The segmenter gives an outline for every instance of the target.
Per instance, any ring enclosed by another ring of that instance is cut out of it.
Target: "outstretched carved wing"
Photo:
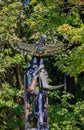
[[[15,43],[10,43],[10,45],[12,48],[18,52],[22,53],[26,52],[32,54],[34,54],[35,50],[35,44],[30,44],[18,42],[13,42]]]
[[[59,43],[55,44],[46,44],[45,53],[46,55],[50,54],[51,56],[51,54],[60,53],[58,52],[64,51],[64,45],[62,43]]]
[[[35,50],[36,44],[30,44],[18,42],[14,42],[16,43],[10,43],[10,46],[15,50],[18,52],[23,53],[25,52],[31,54],[35,54]],[[59,43],[55,44],[46,44],[45,47],[45,55],[50,55],[61,52],[62,51],[64,51],[72,45],[70,43],[66,48],[62,42]]]

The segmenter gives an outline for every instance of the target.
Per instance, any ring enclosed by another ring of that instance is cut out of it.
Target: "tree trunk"
[[[13,86],[14,85],[13,82],[13,78],[12,69],[11,68],[7,68],[6,71],[6,79],[5,79],[9,84]]]
[[[23,88],[22,75],[21,77],[22,73],[22,70],[20,65],[18,63],[17,68],[16,76],[17,82],[17,87],[19,88]]]
[[[75,82],[74,77],[70,77],[69,75],[66,75],[66,91],[70,93],[74,96],[75,96]],[[75,104],[75,98],[72,98],[68,100],[70,104]]]

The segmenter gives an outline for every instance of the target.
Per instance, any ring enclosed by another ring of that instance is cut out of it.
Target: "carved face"
[[[41,40],[37,42],[36,45],[35,51],[37,56],[43,56],[45,52],[45,41]]]

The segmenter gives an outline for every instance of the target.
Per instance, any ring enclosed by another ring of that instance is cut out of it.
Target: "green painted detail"
[[[27,64],[28,69],[31,65],[30,63],[27,63]]]
[[[41,50],[42,49],[38,49],[37,48],[36,53],[45,53],[45,49]]]

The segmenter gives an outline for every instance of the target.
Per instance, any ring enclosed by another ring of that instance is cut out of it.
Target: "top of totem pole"
[[[60,52],[65,51],[70,48],[73,44],[71,43],[67,44],[67,47],[63,42],[59,41],[61,42],[54,44],[47,44],[46,41],[46,36],[44,33],[35,44],[29,44],[22,42],[16,42],[10,43],[10,46],[15,50],[18,52],[22,53],[26,52],[26,53],[39,56],[48,55],[52,55]]]
[[[45,54],[45,50],[46,40],[46,35],[42,34],[44,35],[41,35],[40,40],[36,42],[35,49],[35,55],[39,56],[40,57],[44,55]]]

